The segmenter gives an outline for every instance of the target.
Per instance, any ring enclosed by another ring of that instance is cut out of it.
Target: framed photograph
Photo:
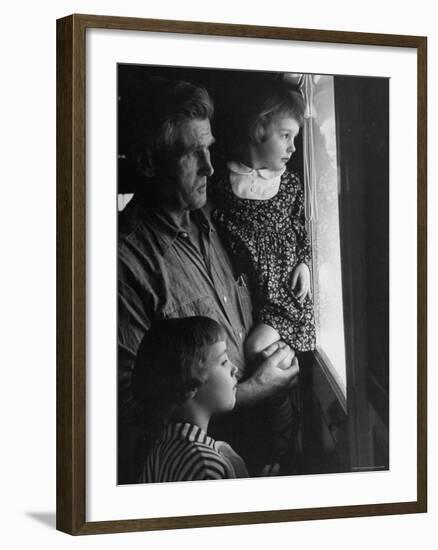
[[[83,15],[73,15],[57,20],[57,529],[75,535],[427,512],[427,338],[426,334],[427,118],[427,41],[425,37]]]

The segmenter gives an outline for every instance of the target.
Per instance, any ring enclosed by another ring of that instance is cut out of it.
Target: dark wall
[[[382,461],[382,446],[388,452],[387,440],[389,401],[389,78],[335,77],[335,87],[340,185],[341,241],[346,332],[348,387],[349,410],[355,422],[354,430],[356,441],[357,460],[368,455],[364,460],[375,461],[375,450],[379,447],[379,460]]]

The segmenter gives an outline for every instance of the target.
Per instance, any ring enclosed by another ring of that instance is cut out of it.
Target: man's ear
[[[186,400],[193,399],[196,397],[198,389],[196,388],[195,388],[186,393]]]
[[[155,169],[153,160],[152,156],[150,152],[144,153],[137,153],[136,158],[136,163],[138,171],[143,175],[148,178],[152,178],[155,174]]]

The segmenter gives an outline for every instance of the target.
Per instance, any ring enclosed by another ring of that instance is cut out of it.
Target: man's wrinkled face
[[[210,148],[214,141],[211,131],[209,119],[194,119],[182,122],[176,130],[178,143],[178,147],[182,152],[172,163],[171,171],[166,180],[165,198],[167,205],[176,211],[195,210],[204,206],[207,199],[207,178],[213,174],[213,168],[210,161]]]

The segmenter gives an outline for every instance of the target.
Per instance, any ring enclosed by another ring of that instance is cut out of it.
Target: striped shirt
[[[243,461],[225,442],[217,442],[198,426],[188,423],[177,423],[167,426],[153,446],[145,462],[139,481],[143,483],[152,483],[182,481],[205,480],[234,478],[242,476],[242,469],[246,471]],[[237,473],[232,463],[237,466]]]

